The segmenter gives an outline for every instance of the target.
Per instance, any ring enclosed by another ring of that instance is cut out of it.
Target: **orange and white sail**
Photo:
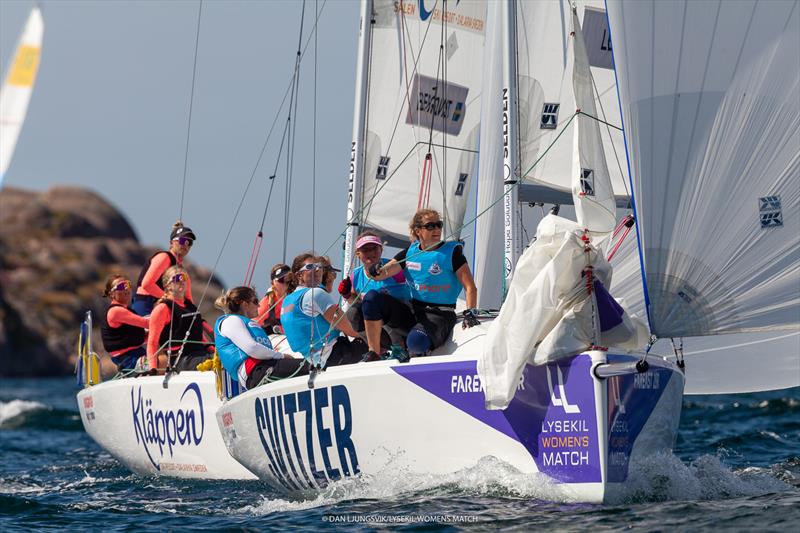
[[[0,92],[0,186],[12,158],[19,134],[23,125],[38,71],[44,27],[42,16],[39,8],[34,7],[31,12],[16,48]]]

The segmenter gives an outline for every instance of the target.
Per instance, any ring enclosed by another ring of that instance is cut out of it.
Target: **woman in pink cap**
[[[347,300],[350,307],[346,315],[357,332],[366,338],[370,350],[365,356],[365,360],[376,360],[389,357],[385,350],[392,344],[404,348],[406,336],[416,321],[409,305],[410,295],[405,276],[402,271],[381,281],[371,280],[364,271],[375,266],[379,267],[389,262],[389,259],[381,257],[383,244],[379,236],[371,231],[365,231],[358,236],[356,243],[356,254],[362,265],[353,270],[349,277],[344,278],[339,286],[339,293]],[[384,326],[383,333],[379,327],[371,332],[365,329],[365,321],[379,321]]]

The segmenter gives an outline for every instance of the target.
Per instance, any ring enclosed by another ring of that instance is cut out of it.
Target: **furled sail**
[[[668,2],[608,0],[608,10],[634,186],[651,330],[661,338],[798,328],[800,321],[800,95],[800,6],[797,1],[731,2]]]
[[[38,69],[44,26],[42,17],[39,8],[34,7],[30,14],[13,56],[4,82],[0,91],[0,186],[2,186],[3,177],[10,163],[25,117],[28,105],[34,86]]]
[[[474,178],[479,136],[482,71],[486,2],[474,0],[422,2],[375,0],[373,4],[373,22],[369,56],[369,76],[365,122],[362,226],[376,229],[398,244],[408,242],[408,221],[419,206],[437,209],[444,217],[446,234],[458,233],[464,217],[469,188]]]

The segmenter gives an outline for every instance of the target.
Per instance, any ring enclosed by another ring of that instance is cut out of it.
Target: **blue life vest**
[[[235,345],[233,341],[223,335],[219,329],[222,320],[230,316],[235,316],[242,320],[255,341],[260,344],[272,349],[272,345],[267,334],[264,330],[257,322],[242,315],[224,315],[218,318],[214,326],[215,344],[218,355],[223,366],[233,380],[238,381],[238,371],[240,366],[249,356]]]
[[[412,298],[425,303],[436,304],[454,305],[462,288],[461,284],[452,268],[452,256],[456,247],[461,246],[461,243],[454,241],[448,241],[435,250],[421,251],[419,242],[415,242],[408,248],[404,265],[407,280]]]
[[[368,278],[364,271],[364,265],[355,268],[351,275],[353,289],[362,295],[370,290],[376,290],[382,293],[390,295],[402,301],[408,301],[410,298],[409,288],[405,281],[401,282],[394,278],[401,275],[390,277],[382,281],[375,281]],[[381,265],[388,263],[390,259],[381,258]]]
[[[307,316],[302,310],[302,298],[310,289],[306,287],[299,287],[293,292],[285,296],[282,306],[281,321],[286,337],[292,349],[308,357],[311,352],[321,349],[326,341],[332,340],[339,336],[339,330],[331,329],[330,324],[321,313],[314,317]],[[325,290],[318,288],[314,290]]]

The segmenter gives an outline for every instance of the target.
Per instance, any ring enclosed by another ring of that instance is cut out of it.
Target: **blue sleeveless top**
[[[285,296],[282,306],[281,321],[287,339],[292,349],[308,357],[311,352],[322,348],[326,340],[331,340],[339,336],[339,331],[330,327],[330,323],[321,314],[311,317],[302,312],[302,298],[310,289],[306,287],[299,287],[293,292]],[[325,290],[318,287],[316,290]]]
[[[404,265],[407,280],[412,298],[419,301],[432,304],[454,305],[462,289],[461,284],[452,268],[452,256],[454,251],[461,243],[454,241],[448,241],[435,250],[421,251],[419,242],[414,242],[408,249],[406,253],[406,261]]]
[[[238,371],[240,366],[249,356],[235,345],[233,341],[223,335],[219,329],[222,321],[229,316],[233,316],[241,319],[256,342],[271,349],[273,348],[268,336],[261,326],[260,326],[253,320],[242,315],[235,314],[219,316],[214,326],[215,344],[218,355],[223,366],[233,380],[238,381]]]
[[[353,289],[362,295],[370,290],[376,290],[382,293],[390,295],[402,301],[408,301],[410,298],[409,288],[402,273],[396,276],[393,276],[382,281],[375,281],[368,278],[364,271],[364,266],[362,265],[352,271],[351,277]],[[388,263],[390,259],[381,258],[381,265]],[[398,280],[401,276],[403,281]]]

